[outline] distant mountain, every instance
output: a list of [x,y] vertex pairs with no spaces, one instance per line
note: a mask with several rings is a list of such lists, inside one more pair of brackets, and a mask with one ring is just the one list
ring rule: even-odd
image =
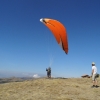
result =
[[4,83],[15,82],[21,82],[27,80],[31,80],[39,78],[42,78],[46,75],[41,74],[27,73],[22,73],[14,72],[10,72],[0,71],[0,84]]
[[46,75],[42,74],[32,73],[28,72],[30,73],[26,72],[18,72],[4,71],[0,71],[0,78],[7,78],[14,77],[18,77],[23,78],[21,77],[27,78],[28,78],[28,79],[33,77],[34,78],[44,77]]
[[0,78],[0,84],[4,83],[15,82],[20,82],[25,81],[23,79],[19,78],[11,77],[13,78]]
[[38,78],[30,77],[11,77],[9,78],[0,78],[0,84],[12,82],[22,82],[28,80],[26,81],[30,80],[33,80]]

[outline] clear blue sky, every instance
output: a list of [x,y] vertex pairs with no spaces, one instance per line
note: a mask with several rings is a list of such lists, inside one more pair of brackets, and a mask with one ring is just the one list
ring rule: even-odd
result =
[[[35,73],[42,74],[46,75],[46,71],[45,69],[49,66],[50,60],[53,61],[51,68],[52,68],[52,74],[53,76],[74,77],[79,77],[84,74],[91,74],[91,62],[95,62],[98,69],[98,73],[100,73],[100,0],[0,0],[0,71],[24,72],[31,73]],[[67,56],[57,43],[53,35],[46,26],[40,22],[40,18],[50,18],[55,19],[59,21],[66,27],[68,35],[69,52]]]

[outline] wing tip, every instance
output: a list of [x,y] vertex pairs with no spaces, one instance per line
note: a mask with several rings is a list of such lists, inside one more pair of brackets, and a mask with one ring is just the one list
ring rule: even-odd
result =
[[66,53],[67,56],[68,54],[68,52],[64,52]]
[[41,17],[40,22],[43,22],[43,18],[42,19]]

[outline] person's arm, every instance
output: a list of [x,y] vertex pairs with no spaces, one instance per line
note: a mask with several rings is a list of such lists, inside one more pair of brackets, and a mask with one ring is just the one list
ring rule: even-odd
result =
[[94,69],[92,69],[92,74],[91,72],[92,76],[94,72]]

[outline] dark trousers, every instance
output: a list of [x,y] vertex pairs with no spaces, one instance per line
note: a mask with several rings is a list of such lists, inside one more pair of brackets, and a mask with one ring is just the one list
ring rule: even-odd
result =
[[51,72],[47,72],[47,77],[50,78],[51,78]]

